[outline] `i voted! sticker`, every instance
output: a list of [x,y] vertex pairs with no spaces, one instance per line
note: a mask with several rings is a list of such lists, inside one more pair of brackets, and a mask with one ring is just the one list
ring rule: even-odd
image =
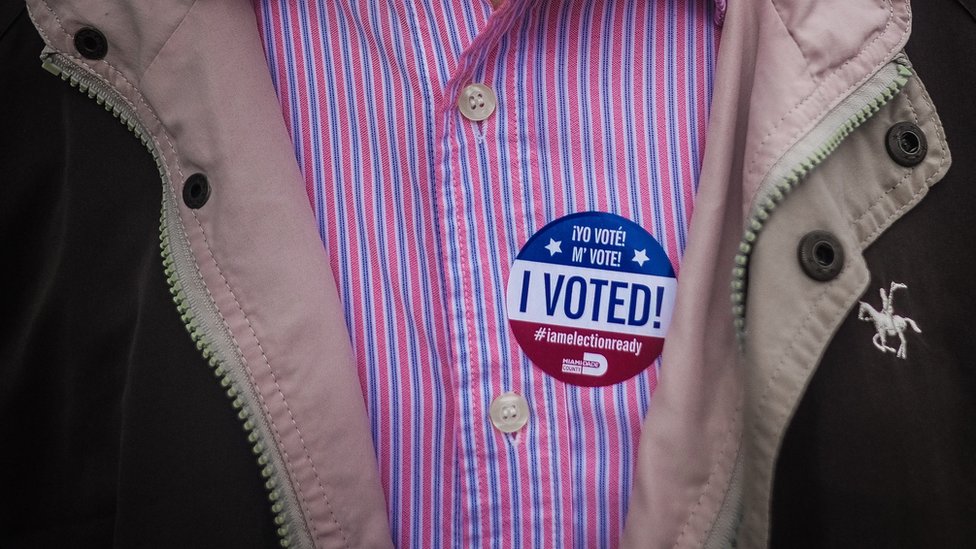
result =
[[629,379],[649,366],[660,354],[671,318],[676,290],[676,279],[671,263],[658,242],[640,226],[618,215],[600,212],[583,212],[564,217],[547,224],[525,244],[512,266],[507,289],[507,311],[510,325],[519,344],[532,362],[551,376],[568,383],[585,386],[606,386]]

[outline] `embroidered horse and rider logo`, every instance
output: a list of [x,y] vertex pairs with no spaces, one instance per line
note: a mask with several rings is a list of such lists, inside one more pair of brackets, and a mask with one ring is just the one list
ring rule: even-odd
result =
[[[880,288],[881,304],[881,311],[875,310],[870,304],[861,301],[858,316],[858,320],[868,320],[872,321],[877,332],[872,339],[873,344],[881,351],[895,353],[897,358],[907,358],[907,342],[905,336],[906,329],[910,327],[917,333],[923,333],[915,322],[910,318],[894,314],[893,298],[896,290],[908,288],[905,284],[892,282],[888,293],[884,288]],[[887,344],[888,336],[899,336],[900,346],[896,349]]]

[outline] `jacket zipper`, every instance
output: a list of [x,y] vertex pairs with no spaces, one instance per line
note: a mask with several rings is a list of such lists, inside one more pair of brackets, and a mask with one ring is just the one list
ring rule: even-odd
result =
[[[170,189],[169,178],[163,159],[152,138],[124,98],[112,88],[76,65],[66,56],[46,47],[41,56],[42,67],[96,101],[124,125],[142,142],[154,159],[162,182],[163,195],[160,218],[159,239],[165,278],[182,323],[223,389],[243,426],[249,444],[255,456],[270,504],[279,544],[284,547],[313,545],[302,521],[296,495],[291,489],[269,427],[261,413],[256,394],[248,380],[242,361],[236,348],[218,342],[221,335],[229,338],[229,333],[217,334],[222,323],[211,300],[198,296],[189,288],[203,287],[202,279],[195,269],[184,266],[194,264],[188,241],[183,234],[175,196]],[[209,312],[211,322],[202,321]]]
[[738,248],[732,275],[731,296],[736,334],[741,344],[746,332],[745,315],[745,304],[747,289],[746,277],[749,261],[754,244],[765,224],[775,209],[794,188],[802,182],[811,171],[825,160],[852,132],[875,114],[904,88],[912,74],[907,57],[901,53],[830,112],[819,124],[782,156],[765,177],[754,200],[754,205]]
[[[818,166],[857,128],[869,119],[904,89],[913,74],[906,56],[899,53],[895,58],[837,106],[812,130],[777,161],[761,183],[736,256],[731,285],[731,297],[736,335],[741,345],[746,334],[745,310],[747,268],[754,244],[765,224],[776,208],[794,188],[800,184],[812,170]],[[734,463],[730,484],[722,505],[706,538],[705,548],[736,548],[737,534],[742,517],[741,453]]]

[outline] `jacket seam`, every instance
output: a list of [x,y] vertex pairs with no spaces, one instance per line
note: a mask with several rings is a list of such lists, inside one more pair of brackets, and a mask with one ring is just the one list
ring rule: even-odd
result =
[[[749,162],[748,173],[761,173],[757,167],[758,157],[771,137],[781,126],[786,119],[814,97],[823,97],[825,87],[821,84],[801,101],[797,103],[779,119],[763,138],[755,150]],[[861,57],[870,46],[885,36],[894,18],[894,9],[890,0],[885,0],[889,7],[889,14],[884,28],[874,39],[867,43],[856,53],[819,80],[821,83],[833,76],[855,60]],[[874,72],[888,62],[886,54],[866,75],[838,94],[838,96],[846,96],[854,89],[869,79]],[[789,146],[804,129],[800,128],[790,135],[788,140],[784,140],[788,146],[782,150],[787,150]],[[831,109],[828,104],[811,118],[817,120]],[[782,25],[786,26],[774,4],[769,0]],[[763,167],[762,171],[766,171],[775,162],[775,158]],[[888,52],[888,55],[897,48],[897,43],[901,41],[901,37]],[[749,197],[750,202],[754,197]]]
[[[66,31],[60,18],[56,12],[49,5],[46,0],[41,0],[47,10],[47,11],[51,13],[55,20],[58,26],[65,35],[70,37],[71,35]],[[30,9],[28,9],[28,14],[46,44],[50,44],[51,41],[46,31],[41,24],[39,25]]]
[[[806,328],[820,309],[827,294],[838,284],[830,283],[821,291],[808,311],[803,321],[793,332],[788,344],[780,354],[775,370],[767,377],[762,396],[756,408],[757,415],[762,415],[762,409],[768,409],[768,401],[775,381],[780,378],[790,354],[794,352],[798,340],[801,335],[810,332]],[[768,479],[762,482],[762,489],[765,493],[763,508],[764,520],[758,526],[762,525],[762,538],[767,544],[769,536],[771,508],[770,494],[775,473],[775,467],[782,439],[782,433],[780,428],[776,428],[775,436],[777,442],[770,463]],[[775,415],[776,424],[785,426],[793,410],[792,405],[786,412]],[[829,324],[834,324],[843,316],[849,313],[849,307],[839,307],[837,312],[829,319]],[[845,292],[845,300],[857,295],[850,292]],[[818,368],[816,362],[807,378]],[[801,399],[804,388],[801,384],[799,388]]]
[[783,28],[786,32],[790,39],[790,40],[803,59],[806,65],[805,68],[808,76],[814,81],[819,82],[823,80],[816,78],[810,68],[810,61],[794,34],[793,29],[787,24],[779,7],[777,4],[776,0],[769,0]]
[[[923,185],[912,194],[912,198],[884,219],[870,234],[865,236],[859,243],[863,246],[867,243],[872,241],[886,229],[892,220],[897,218],[916,203],[919,196],[926,194],[931,185],[932,180],[942,174],[947,158],[947,146],[942,126],[939,122],[935,108],[918,78],[915,78],[914,82],[920,86],[920,95],[929,107],[933,114],[928,119],[934,122],[940,146],[940,163],[925,180]],[[855,222],[855,225],[879,203],[892,192],[901,187],[910,180],[911,174],[915,172],[917,168],[912,168],[900,182],[877,198],[862,214]],[[914,121],[918,124],[919,118],[910,94],[905,94],[908,105],[913,114]]]
[[[679,547],[687,532],[690,526],[692,521],[697,515],[703,504],[705,498],[719,470],[722,466],[723,460],[720,458],[712,468],[704,486],[696,502],[692,511],[683,525],[673,547]],[[728,450],[733,444],[733,433],[737,424],[739,423],[738,418],[742,410],[741,398],[733,413],[733,420],[730,425],[725,434],[725,440],[723,444],[720,456],[722,458],[727,458],[729,454]],[[729,485],[727,484],[722,497],[723,502],[727,499],[729,491]],[[714,523],[709,528],[701,532],[707,536],[708,532],[714,527]],[[741,450],[737,446],[736,453]]]
[[[311,466],[318,486],[322,491],[324,500],[334,523],[336,524],[343,539],[344,546],[348,547],[348,537],[344,529],[337,519],[320,475],[311,456],[301,430],[298,425],[293,412],[280,386],[277,376],[249,318],[245,312],[235,292],[219,265],[214,255],[202,223],[195,212],[191,212],[202,234],[207,252],[222,281],[233,299],[237,310],[244,319],[272,379],[276,390],[284,405],[292,425],[295,429],[304,450],[305,458]],[[282,439],[281,435],[264,398],[260,391],[256,391],[258,396],[278,439]],[[227,323],[223,314],[218,311],[221,319],[236,345],[241,348],[240,344]],[[308,500],[302,491],[301,482],[296,475],[295,480],[301,498],[308,508]],[[245,368],[252,385],[256,387],[256,382],[249,368]],[[308,520],[317,539],[319,534],[314,521]],[[290,464],[287,453],[282,444],[280,448],[285,458],[285,462]],[[242,354],[242,359],[246,365],[246,359]],[[184,175],[180,172],[181,180]],[[289,466],[293,473],[293,467]]]
[[177,33],[187,19],[190,13],[197,4],[196,0],[194,0],[193,4],[185,10],[180,20],[166,39],[156,52],[152,59],[141,72],[140,83],[147,73],[149,73],[154,64],[168,44]]
[[[897,189],[901,188],[911,177],[915,173],[916,167],[902,169],[904,173],[896,184],[887,189],[879,195],[865,208],[860,213],[857,218],[850,223],[850,226],[856,228],[867,215],[884,199]],[[873,229],[871,233],[862,237],[859,243],[862,248],[869,242],[878,235],[882,228],[890,218],[890,217]],[[919,118],[909,93],[905,93],[905,98],[912,115],[913,122],[918,126]]]

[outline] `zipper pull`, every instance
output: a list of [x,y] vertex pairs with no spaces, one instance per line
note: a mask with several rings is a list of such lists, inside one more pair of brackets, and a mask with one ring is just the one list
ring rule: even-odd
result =
[[57,52],[49,46],[45,45],[40,55],[42,68],[54,75],[60,77],[62,73],[61,69],[50,61],[51,57]]

